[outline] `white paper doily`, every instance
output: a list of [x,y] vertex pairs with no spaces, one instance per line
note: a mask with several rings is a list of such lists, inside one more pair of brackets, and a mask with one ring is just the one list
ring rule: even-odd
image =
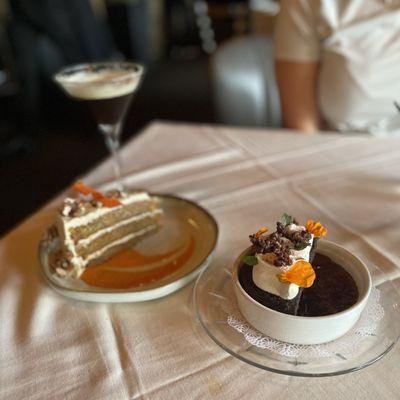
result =
[[305,345],[293,344],[276,340],[261,333],[246,322],[237,309],[228,315],[227,320],[228,325],[243,335],[247,342],[256,347],[269,350],[282,356],[297,358],[301,356],[316,357],[330,357],[334,355],[339,355],[347,357],[358,351],[365,339],[370,336],[374,336],[378,328],[379,322],[385,315],[383,307],[380,304],[380,291],[376,288],[372,288],[368,302],[359,320],[353,328],[346,334],[340,338],[328,343],[316,345]]

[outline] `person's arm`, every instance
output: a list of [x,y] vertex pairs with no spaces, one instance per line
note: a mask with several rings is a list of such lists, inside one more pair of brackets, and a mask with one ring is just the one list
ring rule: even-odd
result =
[[318,62],[303,62],[285,61],[277,59],[275,63],[276,75],[280,96],[283,126],[287,128],[299,130],[308,133],[312,133],[318,131],[320,127],[320,115],[318,109],[318,105],[316,91],[318,68]]
[[280,0],[281,9],[275,24],[274,49],[277,82],[280,94],[283,120],[283,126],[305,132],[316,132],[320,127],[320,115],[318,109],[317,87],[321,48],[321,40],[317,28],[320,15],[320,5],[318,0]]

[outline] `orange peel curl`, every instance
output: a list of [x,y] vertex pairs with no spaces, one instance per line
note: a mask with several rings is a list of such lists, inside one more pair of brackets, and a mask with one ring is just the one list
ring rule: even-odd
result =
[[73,189],[84,195],[92,195],[93,199],[98,201],[100,202],[106,207],[110,208],[118,206],[123,204],[118,200],[118,199],[106,197],[105,195],[86,185],[82,182],[78,181],[80,182],[76,182],[73,186]]

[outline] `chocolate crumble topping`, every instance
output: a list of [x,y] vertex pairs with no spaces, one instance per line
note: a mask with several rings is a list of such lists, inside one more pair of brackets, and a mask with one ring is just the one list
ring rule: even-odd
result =
[[[306,230],[290,230],[288,226],[284,226],[281,222],[277,222],[276,231],[268,235],[260,235],[254,234],[249,236],[252,245],[252,252],[260,254],[273,253],[277,256],[276,257],[273,264],[278,267],[291,264],[290,252],[293,247],[301,243],[309,242],[311,238],[311,234]],[[298,226],[297,221],[294,218],[293,223]]]
[[250,240],[253,245],[253,249],[254,253],[264,254],[269,253],[273,253],[276,255],[276,259],[274,261],[274,265],[279,267],[280,266],[291,264],[290,253],[291,246],[290,242],[277,232],[275,232],[267,236],[262,236],[258,237],[255,235],[250,235]]

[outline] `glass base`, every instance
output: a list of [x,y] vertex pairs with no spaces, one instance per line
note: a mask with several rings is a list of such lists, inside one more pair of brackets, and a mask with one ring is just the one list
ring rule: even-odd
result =
[[194,294],[195,312],[201,324],[210,338],[223,349],[235,357],[247,363],[262,369],[281,374],[296,376],[313,377],[340,375],[361,369],[379,360],[393,348],[400,336],[400,310],[398,306],[400,300],[397,290],[389,279],[376,286],[380,292],[380,304],[384,310],[384,316],[379,322],[375,335],[365,339],[359,349],[347,358],[336,355],[325,357],[311,356],[307,354],[296,357],[287,357],[251,344],[238,332],[228,324],[228,317],[233,314],[239,315],[243,318],[238,310],[233,289],[231,271],[216,262],[203,272],[196,283]]

